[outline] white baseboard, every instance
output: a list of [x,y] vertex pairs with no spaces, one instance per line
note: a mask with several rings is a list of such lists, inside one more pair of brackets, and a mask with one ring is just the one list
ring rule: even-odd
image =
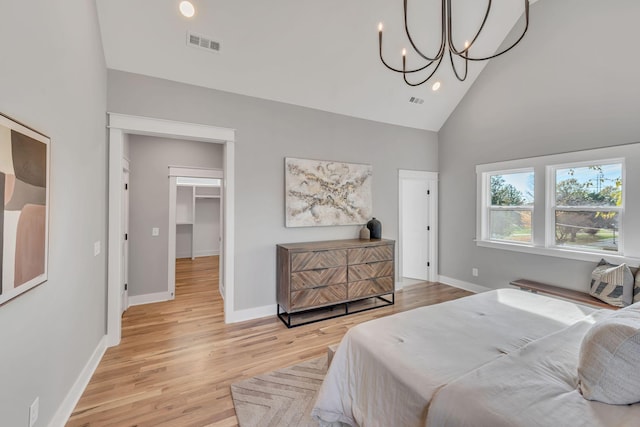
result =
[[249,309],[237,310],[231,313],[228,317],[228,323],[235,323],[250,320],[266,317],[275,316],[277,313],[277,305],[273,304]]
[[195,251],[194,254],[195,258],[196,257],[213,256],[221,254],[219,250],[209,249],[210,250],[205,250]]
[[395,291],[401,291],[403,288],[403,284],[402,280],[395,282]]
[[438,282],[462,289],[472,292],[476,293],[480,293],[490,291],[494,289],[468,282],[463,281],[445,276],[441,275],[440,274]]
[[129,296],[128,301],[129,307],[133,306],[146,304],[160,302],[168,301],[172,299],[169,292],[165,291],[165,292],[152,293],[148,294]]
[[[215,250],[211,249],[213,250],[207,250],[195,251],[194,253],[194,257],[198,257],[213,256],[220,255],[220,251],[219,250]],[[181,253],[176,253],[176,259],[185,258],[190,258],[192,257],[191,252],[183,252],[185,253],[179,252]]]
[[100,340],[96,348],[84,367],[60,406],[58,408],[49,424],[49,427],[62,427],[66,424],[82,395],[101,360],[107,348],[107,336],[105,335]]

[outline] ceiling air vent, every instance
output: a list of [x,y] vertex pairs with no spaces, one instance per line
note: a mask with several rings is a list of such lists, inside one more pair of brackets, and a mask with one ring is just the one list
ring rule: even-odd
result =
[[210,37],[207,37],[193,33],[187,31],[187,45],[193,47],[198,48],[212,52],[219,52],[221,47],[220,42],[212,40]]
[[419,98],[415,97],[411,97],[409,100],[410,103],[418,104],[422,104],[424,103],[424,99]]

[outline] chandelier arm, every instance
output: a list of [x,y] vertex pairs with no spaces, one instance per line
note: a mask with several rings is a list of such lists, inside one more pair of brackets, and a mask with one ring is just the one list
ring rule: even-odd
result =
[[477,57],[463,56],[470,61],[483,61],[495,58],[502,55],[506,53],[515,47],[524,37],[528,29],[529,25],[529,0],[524,0],[525,8],[525,27],[522,33],[516,41],[511,45],[500,52],[494,54],[486,57]]
[[423,80],[419,82],[415,83],[409,82],[406,75],[408,73],[403,73],[403,78],[405,83],[410,86],[414,87],[419,86],[423,84],[429,80],[436,72],[440,66],[443,58],[442,56],[438,61],[433,71]]
[[420,56],[424,59],[428,61],[435,61],[440,59],[444,54],[446,42],[446,24],[444,11],[445,5],[446,0],[442,0],[441,13],[442,17],[441,28],[441,38],[440,47],[436,56],[432,58],[422,53],[415,43],[410,33],[408,25],[408,0],[403,0],[404,14],[404,22],[405,32],[407,37],[412,47],[416,52]]
[[379,32],[379,56],[382,63],[389,69],[395,72],[400,73],[414,73],[425,70],[433,64],[436,60],[431,60],[425,65],[421,67],[409,70],[398,69],[391,66],[384,60],[382,52],[382,34],[383,33]]
[[454,62],[453,56],[454,56],[453,52],[449,51],[449,56],[452,68],[453,71],[457,79],[462,82],[466,80],[468,72],[468,61],[467,61],[465,56],[461,55],[456,56],[461,57],[465,59],[464,64],[464,73],[462,77],[459,75],[458,71]]
[[468,52],[471,47],[475,42],[484,28],[489,16],[492,4],[492,0],[488,0],[487,4],[487,8],[483,19],[481,24],[478,30],[472,39],[469,43],[464,50],[460,51],[457,50],[453,43],[452,6],[452,0],[447,0],[447,15],[448,27],[447,25],[449,51],[456,55],[461,56],[466,53],[468,57]]

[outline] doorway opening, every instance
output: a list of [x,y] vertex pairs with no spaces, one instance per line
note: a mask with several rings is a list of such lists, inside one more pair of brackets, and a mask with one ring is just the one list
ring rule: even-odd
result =
[[437,238],[438,224],[437,220],[438,182],[438,173],[431,172],[399,170],[399,200],[398,267],[401,286],[427,281],[438,281],[437,264]]
[[[217,260],[200,260],[204,263],[216,262],[218,270],[218,286],[221,296],[225,298],[223,277],[224,265],[223,235],[224,231],[224,199],[222,190],[224,183],[224,174],[222,170],[169,167],[169,209],[170,213],[169,226],[169,263],[182,261],[183,266],[191,265],[184,259],[194,260],[204,257],[216,257]],[[170,291],[175,291],[176,268],[174,263],[174,269],[168,273],[174,280],[170,287]]]
[[[193,141],[201,141],[223,145],[223,177],[221,192],[225,202],[223,209],[224,219],[222,231],[222,253],[226,254],[223,260],[223,269],[221,273],[223,285],[225,323],[231,323],[235,320],[234,301],[234,255],[235,247],[234,224],[234,150],[235,130],[199,124],[172,121],[113,113],[109,113],[109,154],[108,269],[107,322],[107,346],[119,345],[121,337],[121,320],[123,301],[122,290],[123,264],[123,252],[124,226],[122,217],[123,205],[122,190],[123,186],[124,146],[129,135],[142,135]],[[167,279],[175,284],[175,254],[168,267],[172,270]],[[175,215],[175,211],[169,210],[170,214]],[[175,249],[175,239],[171,245]]]

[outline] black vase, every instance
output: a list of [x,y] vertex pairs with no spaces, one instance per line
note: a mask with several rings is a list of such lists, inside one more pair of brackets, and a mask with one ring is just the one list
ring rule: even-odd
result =
[[367,227],[370,231],[370,238],[373,239],[381,239],[382,230],[382,226],[381,222],[374,217],[367,223]]

